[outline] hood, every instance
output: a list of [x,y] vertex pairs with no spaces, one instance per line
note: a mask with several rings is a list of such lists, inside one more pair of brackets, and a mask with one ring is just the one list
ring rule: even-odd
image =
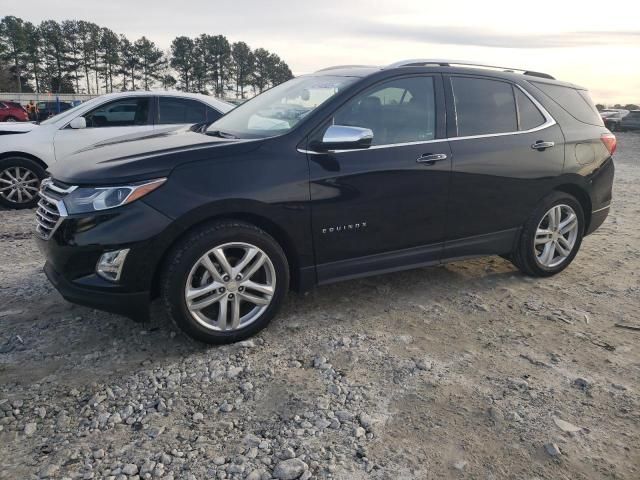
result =
[[7,134],[15,134],[26,133],[35,129],[39,127],[37,124],[29,122],[2,122],[0,125],[0,135]]
[[263,140],[241,140],[225,139],[194,132],[188,127],[174,127],[117,137],[92,145],[56,162],[49,170],[53,178],[67,184],[82,185],[110,185],[167,176],[176,167],[186,163],[245,153],[258,147]]

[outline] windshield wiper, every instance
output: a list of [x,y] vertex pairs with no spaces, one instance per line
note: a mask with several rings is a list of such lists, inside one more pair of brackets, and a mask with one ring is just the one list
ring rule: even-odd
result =
[[212,131],[207,131],[206,134],[209,135],[227,139],[239,139],[239,137],[230,133],[221,131],[219,130],[216,130]]

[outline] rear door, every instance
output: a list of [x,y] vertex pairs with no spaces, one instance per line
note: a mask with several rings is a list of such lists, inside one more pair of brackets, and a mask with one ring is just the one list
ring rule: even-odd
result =
[[67,126],[57,131],[54,138],[55,154],[57,161],[87,147],[117,137],[153,130],[154,126],[152,120],[152,96],[142,96],[140,97],[126,97],[103,104],[84,114],[87,126],[83,129],[73,129]]
[[436,261],[440,256],[445,230],[446,207],[451,164],[449,148],[444,129],[444,98],[441,75],[425,75],[399,78],[383,82],[357,95],[340,108],[319,132],[319,139],[330,124],[370,128],[373,132],[373,146],[365,149],[309,154],[310,165],[313,232],[319,282],[354,276],[364,273]]
[[558,125],[535,99],[518,85],[494,78],[450,75],[446,79],[449,120],[448,130],[453,158],[451,188],[447,233],[448,240],[445,255],[449,257],[464,256],[472,250],[474,254],[489,253],[503,253],[511,250],[511,244],[518,229],[535,208],[542,192],[548,191],[554,178],[562,172],[564,161],[564,137]]

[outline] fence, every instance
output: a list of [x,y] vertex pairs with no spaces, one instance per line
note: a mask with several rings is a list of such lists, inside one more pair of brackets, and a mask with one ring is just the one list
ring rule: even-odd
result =
[[56,101],[57,98],[60,102],[85,101],[97,96],[98,95],[78,94],[62,94],[40,93],[0,93],[0,101],[3,100],[16,102],[24,105],[33,100],[34,102],[43,101]]
[[[38,93],[4,93],[0,92],[0,102],[1,100],[16,102],[25,105],[32,100],[35,102],[42,101],[57,101],[64,102],[81,101],[83,102],[101,95],[77,94]],[[223,98],[225,101],[236,104],[244,102],[245,100],[240,101],[234,98]]]

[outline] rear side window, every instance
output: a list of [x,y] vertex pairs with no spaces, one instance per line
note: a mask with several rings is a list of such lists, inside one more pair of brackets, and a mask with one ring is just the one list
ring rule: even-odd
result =
[[194,100],[168,97],[159,97],[159,124],[193,124],[207,121],[206,112],[206,107],[204,104]]
[[458,136],[467,136],[514,132],[518,130],[516,105],[513,90],[509,83],[498,81],[477,78],[461,77],[452,77],[451,80],[453,89],[458,129]]
[[603,125],[602,118],[593,103],[587,91],[562,86],[535,82],[531,82],[546,94],[572,116],[581,122],[599,126]]
[[545,123],[545,118],[535,105],[519,88],[514,88],[518,110],[519,124],[519,130],[524,131],[533,129]]

